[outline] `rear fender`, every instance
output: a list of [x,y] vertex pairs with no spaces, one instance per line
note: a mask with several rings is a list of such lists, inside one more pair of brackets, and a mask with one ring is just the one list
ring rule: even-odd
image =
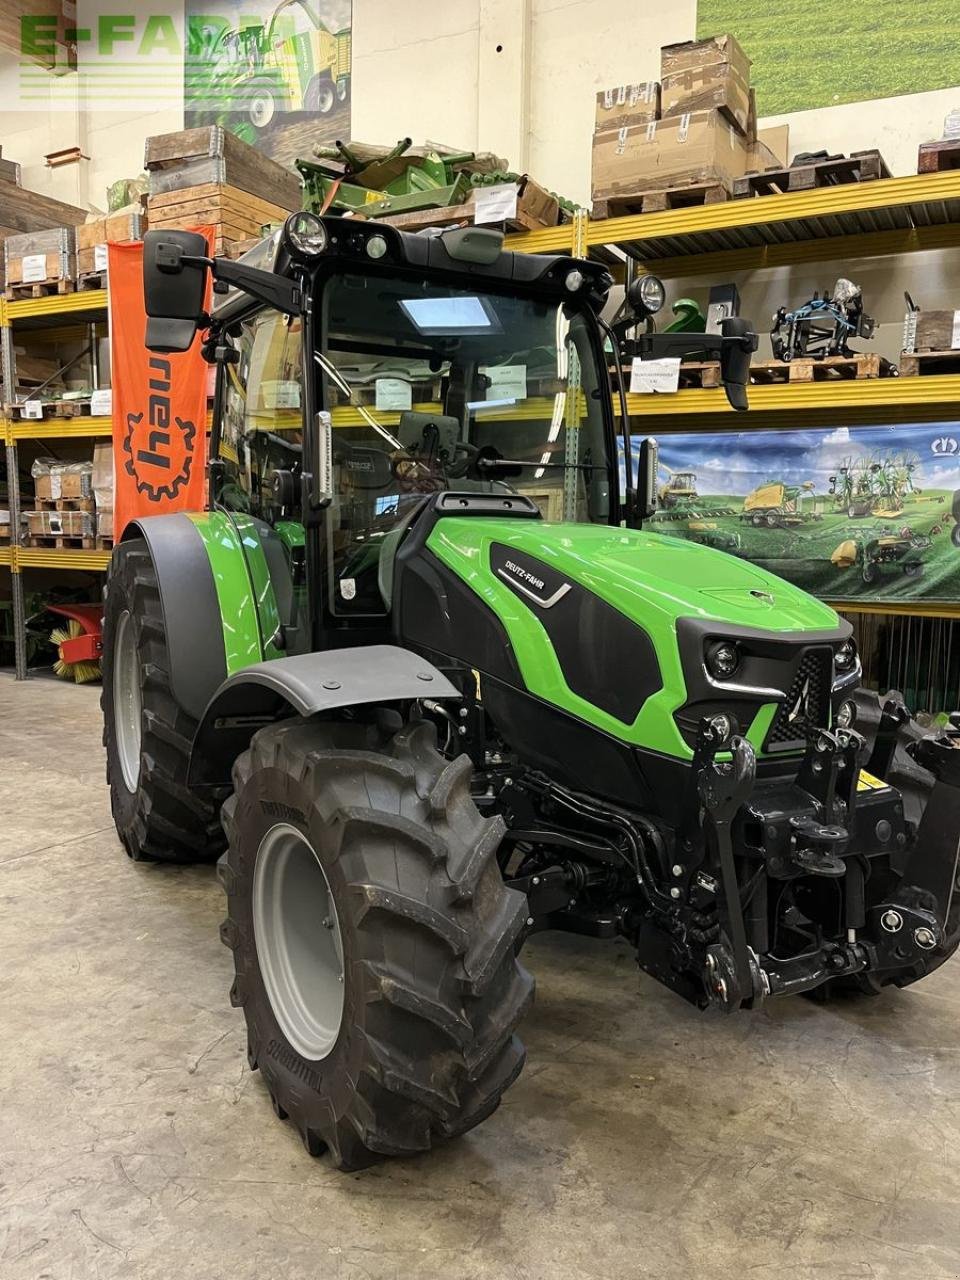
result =
[[292,714],[305,717],[349,707],[410,701],[427,697],[434,699],[460,699],[461,693],[436,667],[412,651],[392,645],[375,645],[309,653],[255,664],[226,679],[216,691],[203,714],[195,734],[187,780],[191,787],[218,787],[230,784],[232,766],[258,729]]

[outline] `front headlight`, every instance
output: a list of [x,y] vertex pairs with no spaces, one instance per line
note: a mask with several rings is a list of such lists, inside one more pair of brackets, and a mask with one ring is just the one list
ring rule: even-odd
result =
[[855,668],[857,661],[857,648],[852,639],[847,639],[836,649],[834,659],[836,671],[842,674],[846,674]]
[[709,646],[706,653],[705,661],[708,672],[714,679],[724,681],[730,679],[735,673],[740,663],[740,654],[736,645],[726,641],[720,641]]
[[660,279],[652,275],[644,275],[640,281],[639,292],[640,298],[646,310],[651,314],[655,314],[663,307],[665,300],[665,287]]
[[325,251],[328,244],[328,235],[325,225],[318,216],[308,211],[301,211],[290,216],[284,225],[283,236],[287,247],[293,256],[304,258],[312,257]]

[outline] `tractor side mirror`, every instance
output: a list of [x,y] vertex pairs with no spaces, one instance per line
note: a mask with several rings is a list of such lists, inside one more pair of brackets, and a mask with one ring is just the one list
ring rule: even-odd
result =
[[736,410],[743,411],[748,409],[747,389],[749,382],[750,361],[751,353],[758,348],[758,337],[746,319],[737,316],[724,319],[721,323],[721,332],[723,339],[720,356],[720,367],[721,377],[730,405]]
[[204,305],[207,268],[211,261],[207,254],[207,244],[203,235],[195,232],[175,231],[147,231],[144,237],[143,270],[145,309],[148,317],[145,344],[149,350],[160,353],[174,353],[188,350],[204,317]]

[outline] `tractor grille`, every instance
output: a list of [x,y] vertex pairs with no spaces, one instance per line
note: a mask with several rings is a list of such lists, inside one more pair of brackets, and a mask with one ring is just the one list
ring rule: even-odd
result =
[[832,672],[832,652],[827,646],[807,649],[801,659],[785,701],[780,707],[766,739],[765,748],[770,749],[803,743],[814,729],[828,727]]

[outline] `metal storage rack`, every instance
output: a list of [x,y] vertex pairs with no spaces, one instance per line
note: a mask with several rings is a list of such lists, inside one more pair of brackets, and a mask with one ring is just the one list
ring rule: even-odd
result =
[[[57,440],[111,437],[112,421],[109,417],[80,416],[70,419],[21,420],[3,416],[0,420],[0,429],[5,445],[11,540],[9,546],[0,547],[0,568],[11,572],[16,675],[19,680],[27,676],[26,641],[26,622],[22,570],[29,568],[45,568],[73,571],[104,571],[109,563],[110,551],[29,547],[22,545],[20,523],[21,503],[18,446],[21,441],[42,439]],[[101,289],[13,302],[0,301],[0,354],[2,358],[4,385],[9,399],[15,384],[15,333],[20,323],[42,328],[72,326],[104,319],[107,309],[107,293]]]
[[[607,263],[615,274],[623,270],[625,258],[663,278],[709,275],[713,277],[770,267],[960,247],[960,170],[836,186],[596,221],[583,212],[571,224],[508,237],[505,245],[517,251],[583,254]],[[913,421],[935,421],[955,414],[960,397],[960,374],[751,386],[748,428],[880,424],[901,421],[907,411]],[[629,415],[661,421],[664,429],[678,429],[682,417],[684,431],[711,430],[733,425],[735,418],[722,391],[693,389],[666,396],[627,395]],[[836,606],[846,612],[902,614],[960,618],[960,598],[955,604],[838,602]]]
[[[583,211],[570,224],[507,237],[506,247],[525,252],[565,252],[597,258],[618,271],[627,257],[663,277],[725,274],[829,259],[901,254],[960,246],[960,171],[954,170],[654,213],[594,221]],[[907,410],[915,420],[935,420],[955,410],[960,397],[960,374],[914,378],[756,386],[751,389],[750,427],[896,422]],[[70,420],[23,422],[0,418],[0,429],[6,448],[12,538],[10,546],[0,546],[0,571],[11,571],[18,678],[27,676],[22,570],[31,566],[103,572],[109,563],[108,551],[31,549],[20,545],[17,446],[22,439],[110,437],[111,419],[86,417]],[[20,320],[68,323],[84,313],[106,311],[106,292],[81,293],[0,305],[0,335],[6,385],[12,386],[13,329]],[[683,416],[685,430],[715,428],[733,420],[723,392],[687,389],[669,397],[627,396],[630,416],[662,418],[666,426]],[[875,605],[856,602],[841,606],[849,611],[922,614],[960,618],[960,601],[955,605]],[[346,424],[353,410],[334,413]]]

